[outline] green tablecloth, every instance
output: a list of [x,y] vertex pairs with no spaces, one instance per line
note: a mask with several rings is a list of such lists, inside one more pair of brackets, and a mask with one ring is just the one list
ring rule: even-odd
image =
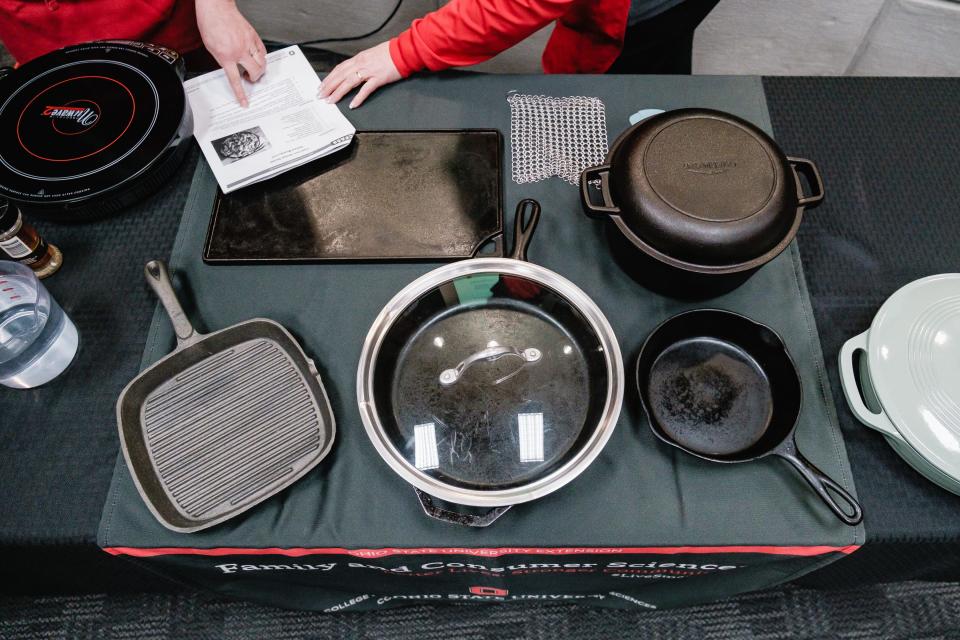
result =
[[[617,606],[673,606],[718,597],[791,579],[848,553],[863,543],[863,528],[842,526],[789,466],[775,458],[732,467],[707,464],[660,444],[650,433],[630,389],[619,424],[604,452],[576,482],[538,501],[516,507],[489,529],[477,530],[438,523],[423,516],[411,488],[386,468],[365,436],[355,401],[355,372],[364,336],[383,304],[410,280],[434,267],[426,264],[209,267],[199,257],[216,188],[208,167],[200,165],[171,259],[171,268],[188,287],[194,321],[211,330],[255,316],[270,317],[289,327],[320,366],[338,422],[338,439],[329,458],[295,486],[226,524],[195,534],[170,533],[151,517],[119,458],[101,522],[98,544],[112,553],[138,558],[159,570],[224,593],[285,606],[319,609],[364,608],[429,600],[568,598]],[[388,88],[349,116],[359,129],[497,128],[509,134],[508,90],[553,95],[593,95],[604,99],[611,138],[627,126],[627,116],[640,108],[712,107],[737,114],[770,131],[760,79],[711,77],[464,76],[418,79]],[[648,331],[666,317],[695,305],[652,295],[624,275],[608,255],[603,225],[581,214],[576,188],[554,179],[528,186],[505,182],[505,210],[510,212],[522,196],[541,201],[544,215],[530,251],[530,259],[562,274],[590,293],[613,325],[629,367]],[[803,377],[805,402],[797,437],[806,456],[850,490],[854,489],[829,390],[798,254],[795,244],[737,291],[705,304],[739,311],[774,327],[783,335]],[[169,352],[174,342],[167,318],[156,312],[144,352],[144,366]]]

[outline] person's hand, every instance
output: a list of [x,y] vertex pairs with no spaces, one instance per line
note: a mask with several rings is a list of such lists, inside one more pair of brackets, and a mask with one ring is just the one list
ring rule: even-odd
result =
[[336,66],[323,80],[318,96],[330,103],[336,103],[357,86],[362,85],[354,98],[348,106],[352,109],[360,106],[369,95],[378,88],[402,79],[390,55],[389,42],[385,42],[363,51]]
[[251,82],[257,81],[264,73],[266,62],[266,50],[261,39],[255,30],[240,12],[233,0],[196,0],[196,11],[198,28],[205,47],[224,70],[238,102],[245,108],[249,104],[242,86],[241,73],[244,73]]

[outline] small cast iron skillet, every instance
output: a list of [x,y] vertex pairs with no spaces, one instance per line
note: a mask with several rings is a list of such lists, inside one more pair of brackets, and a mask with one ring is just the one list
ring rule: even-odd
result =
[[652,431],[664,442],[705,460],[724,463],[746,462],[770,455],[780,456],[792,464],[839,519],[852,526],[863,520],[861,507],[853,496],[804,457],[798,450],[794,433],[802,404],[802,385],[794,363],[780,336],[770,328],[738,314],[722,310],[704,309],[680,313],[658,326],[645,341],[637,361],[637,381],[640,397]]

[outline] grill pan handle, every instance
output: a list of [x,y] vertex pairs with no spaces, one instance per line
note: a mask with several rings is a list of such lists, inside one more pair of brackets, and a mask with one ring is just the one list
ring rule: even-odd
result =
[[480,515],[461,513],[442,508],[434,503],[433,497],[419,489],[415,489],[416,494],[426,515],[432,518],[448,523],[481,528],[489,526],[511,508],[508,506],[495,507]]
[[160,301],[168,315],[175,331],[179,344],[193,342],[198,335],[182,308],[175,294],[166,265],[162,261],[152,260],[145,265],[144,271],[147,281]]

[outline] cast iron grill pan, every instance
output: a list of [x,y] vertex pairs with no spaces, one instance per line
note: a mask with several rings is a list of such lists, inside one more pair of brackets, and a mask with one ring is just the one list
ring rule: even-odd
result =
[[131,381],[118,400],[118,421],[124,454],[142,497],[160,522],[174,531],[188,532],[210,527],[247,509],[279,491],[309,471],[324,457],[332,443],[334,427],[332,414],[316,370],[293,339],[278,323],[258,318],[204,336],[195,332],[178,306],[162,263],[152,261],[146,268],[147,276],[170,315],[178,336],[178,349]]

